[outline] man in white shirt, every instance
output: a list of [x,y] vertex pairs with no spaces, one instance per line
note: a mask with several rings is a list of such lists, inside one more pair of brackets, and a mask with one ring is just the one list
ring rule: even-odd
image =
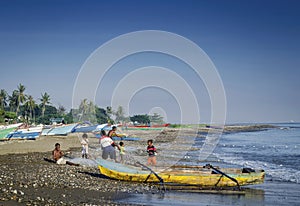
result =
[[116,146],[119,150],[120,149],[118,145],[116,145],[112,139],[110,137],[106,136],[106,134],[104,130],[101,130],[102,138],[101,136],[100,143],[103,151],[102,153],[102,157],[103,159],[107,159],[109,157],[114,160],[116,161],[116,153],[115,148]]

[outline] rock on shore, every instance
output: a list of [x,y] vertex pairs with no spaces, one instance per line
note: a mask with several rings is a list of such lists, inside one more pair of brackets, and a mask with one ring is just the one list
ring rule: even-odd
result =
[[0,185],[1,189],[0,194],[0,205],[87,205],[118,205],[116,201],[135,193],[154,193],[159,192],[157,187],[152,185],[122,182],[105,178],[100,174],[98,169],[94,167],[59,165],[47,162],[42,159],[50,154],[46,153],[29,153],[27,154],[18,154],[0,155],[1,164],[0,169]]

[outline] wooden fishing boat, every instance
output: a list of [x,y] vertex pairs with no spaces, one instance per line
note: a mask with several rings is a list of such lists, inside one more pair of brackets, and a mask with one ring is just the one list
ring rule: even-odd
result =
[[42,129],[44,130],[42,131],[41,135],[50,136],[60,135],[64,136],[62,135],[67,135],[72,132],[74,132],[75,128],[78,124],[76,122],[75,124],[71,124],[56,126],[49,129],[49,128]]
[[22,125],[22,123],[19,123],[15,124],[8,125],[2,126],[0,126],[0,140],[8,140],[7,137],[7,135],[12,132],[13,132],[18,129],[18,127]]
[[232,187],[255,184],[260,184],[264,182],[265,171],[261,170],[253,170],[249,168],[238,169],[234,168],[222,169],[222,170],[209,165],[205,167],[193,167],[185,168],[171,167],[167,169],[163,170],[154,170],[140,163],[141,167],[131,166],[100,159],[98,162],[98,166],[100,170],[101,174],[113,179],[125,181],[136,182],[163,183],[170,183],[178,185],[194,186],[205,187]]
[[22,140],[20,139],[27,140],[34,140],[39,137],[41,132],[42,132],[43,126],[38,126],[34,127],[30,127],[21,129],[19,129],[9,133],[6,138],[10,139],[11,140],[15,139],[18,140]]

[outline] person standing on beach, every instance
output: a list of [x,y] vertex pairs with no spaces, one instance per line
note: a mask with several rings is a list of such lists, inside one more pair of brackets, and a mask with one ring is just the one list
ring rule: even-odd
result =
[[88,137],[88,136],[85,132],[82,136],[82,142],[81,140],[82,150],[82,158],[84,158],[88,159],[88,142],[89,144]]
[[124,142],[121,141],[119,144],[120,152],[120,162],[123,163],[125,158],[125,151]]
[[155,146],[153,144],[153,140],[151,139],[147,141],[148,146],[147,147],[148,158],[147,165],[157,166],[156,165],[156,158],[157,152]]
[[60,148],[60,144],[58,143],[55,144],[55,148],[52,152],[53,160],[58,164],[66,164],[70,165],[79,166],[79,164],[76,164],[66,160],[63,156],[64,156],[64,154]]
[[106,136],[106,132],[103,130],[101,130],[101,134],[102,134],[100,141],[101,146],[103,151],[102,153],[102,157],[103,159],[107,159],[109,157],[114,160],[116,161],[116,154],[115,147],[117,147],[120,151],[120,147],[114,143],[114,142],[110,137]]

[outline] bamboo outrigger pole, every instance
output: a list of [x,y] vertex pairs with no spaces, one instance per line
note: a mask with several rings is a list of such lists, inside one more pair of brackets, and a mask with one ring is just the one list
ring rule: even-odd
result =
[[214,167],[210,164],[207,164],[204,166],[203,167],[210,169],[210,168],[214,170],[216,172],[223,175],[231,180],[237,184],[239,190],[241,190],[240,186],[238,182],[235,178],[231,177],[218,169]]

